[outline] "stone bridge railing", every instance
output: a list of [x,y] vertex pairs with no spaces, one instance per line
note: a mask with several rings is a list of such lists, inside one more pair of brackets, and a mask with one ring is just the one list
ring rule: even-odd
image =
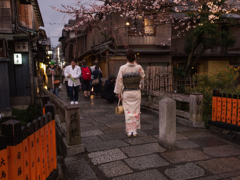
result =
[[[174,93],[157,91],[147,90],[142,90],[142,100],[141,104],[143,108],[146,107],[155,110],[159,110],[159,102],[160,100],[165,98],[166,97],[170,98],[176,101],[189,103],[189,109],[188,111],[184,111],[177,109],[176,110],[176,119],[178,123],[188,126],[193,127],[204,127],[204,123],[202,120],[203,97],[203,94],[199,93],[193,93],[189,95],[179,94]],[[158,111],[157,114],[159,113]]]
[[63,156],[66,157],[73,156],[80,153],[85,151],[84,145],[81,142],[80,121],[80,107],[77,105],[71,105],[67,104],[59,98],[42,87],[39,87],[39,93],[41,97],[42,101],[43,112],[45,112],[45,108],[47,108],[49,103],[53,104],[54,106],[54,111],[56,122],[56,129],[57,143],[58,149]]

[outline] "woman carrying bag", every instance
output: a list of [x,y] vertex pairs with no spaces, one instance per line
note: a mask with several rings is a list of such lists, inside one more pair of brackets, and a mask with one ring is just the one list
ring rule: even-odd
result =
[[94,92],[97,96],[100,95],[102,87],[102,83],[101,80],[102,76],[102,72],[99,70],[99,66],[97,64],[95,67],[95,71],[94,69],[93,74],[94,77],[92,83],[94,90]]
[[135,138],[137,135],[137,129],[140,129],[140,112],[141,96],[140,83],[141,79],[145,77],[145,75],[144,71],[141,66],[135,63],[135,53],[134,51],[129,49],[126,54],[127,59],[128,63],[122,66],[121,65],[118,75],[114,92],[118,95],[120,100],[122,100],[123,107],[125,115],[125,120],[126,130],[128,137],[134,136]]

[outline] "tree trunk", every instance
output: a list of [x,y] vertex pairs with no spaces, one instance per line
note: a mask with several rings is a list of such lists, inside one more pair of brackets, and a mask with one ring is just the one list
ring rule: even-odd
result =
[[187,77],[190,73],[192,66],[191,67],[192,63],[193,62],[191,62],[193,58],[193,56],[196,50],[199,46],[201,44],[202,40],[201,40],[203,36],[203,34],[202,34],[198,37],[197,38],[193,44],[191,52],[189,53],[187,62],[184,69],[186,75]]
[[195,64],[206,50],[207,50],[207,48],[203,48],[198,54],[193,61],[191,61],[188,71],[186,72],[186,76],[189,76],[191,72],[191,66],[192,68]]
[[189,53],[187,62],[184,69],[186,75],[187,77],[192,66],[191,65],[192,63],[191,62],[193,58],[194,53],[200,44],[200,43],[195,42],[190,53]]

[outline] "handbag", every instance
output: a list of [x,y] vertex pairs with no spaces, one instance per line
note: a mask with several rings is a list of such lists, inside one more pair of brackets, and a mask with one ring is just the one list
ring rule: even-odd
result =
[[93,80],[92,81],[92,85],[95,86],[99,84],[99,77],[100,73],[99,72],[98,78]]
[[94,79],[92,82],[92,85],[95,86],[99,84],[99,78],[96,78],[98,79]]
[[118,105],[115,110],[115,114],[124,114],[124,109],[122,105],[120,106],[121,99],[120,101],[119,99]]
[[60,84],[60,80],[56,80],[55,79],[54,84]]

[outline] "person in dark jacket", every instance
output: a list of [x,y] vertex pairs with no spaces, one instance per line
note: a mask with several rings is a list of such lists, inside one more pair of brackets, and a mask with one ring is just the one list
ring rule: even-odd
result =
[[102,93],[102,98],[106,99],[107,100],[109,101],[107,102],[114,103],[114,101],[118,101],[118,99],[115,95],[114,91],[116,78],[114,75],[111,75],[109,78],[109,80],[106,80],[104,85],[104,89]]
[[102,72],[100,70],[99,65],[96,65],[95,68],[95,70],[94,70],[92,75],[94,76],[93,80],[98,79],[99,79],[99,84],[97,85],[93,85],[94,90],[94,94],[95,92],[97,96],[101,93],[102,85],[101,79],[102,77]]
[[[55,94],[58,98],[59,97],[59,93],[60,79],[60,73],[56,67],[55,66],[55,61],[52,60],[50,63],[50,67],[47,71],[48,81],[47,87],[51,93]],[[59,83],[55,84],[54,85],[54,81],[59,81]]]

